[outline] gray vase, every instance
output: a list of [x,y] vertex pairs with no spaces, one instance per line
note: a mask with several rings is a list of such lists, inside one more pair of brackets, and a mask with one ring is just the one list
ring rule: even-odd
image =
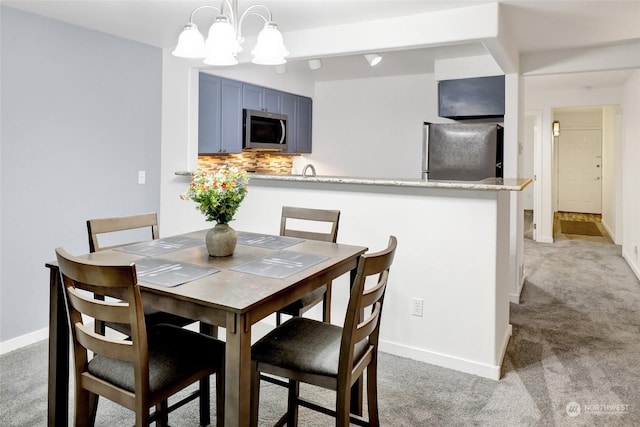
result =
[[229,256],[233,254],[237,243],[237,232],[227,224],[216,224],[213,228],[207,231],[205,240],[207,249],[210,256],[218,257]]

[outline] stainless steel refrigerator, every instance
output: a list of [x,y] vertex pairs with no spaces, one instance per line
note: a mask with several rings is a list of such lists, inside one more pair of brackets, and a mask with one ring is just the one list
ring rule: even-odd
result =
[[422,168],[422,179],[435,180],[480,181],[488,178],[503,177],[502,167],[503,155],[503,127],[496,124],[459,123],[434,124],[425,122],[423,127]]

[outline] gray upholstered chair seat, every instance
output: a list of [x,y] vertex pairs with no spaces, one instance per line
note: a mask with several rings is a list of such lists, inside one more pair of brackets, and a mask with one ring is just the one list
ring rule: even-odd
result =
[[305,295],[301,298],[295,301],[279,311],[280,312],[289,315],[293,316],[297,316],[300,311],[304,308],[308,306],[312,306],[322,301],[323,301],[324,295],[327,290],[327,286],[324,285]]
[[[194,323],[194,320],[186,318],[166,312],[161,311],[148,307],[144,307],[145,322],[149,328],[155,325],[168,324],[182,327]],[[105,325],[123,334],[127,335],[131,334],[130,328],[128,324],[115,323],[111,322],[105,322]]]
[[[194,373],[210,365],[212,361],[224,355],[225,349],[224,343],[213,338],[171,325],[157,325],[148,329],[149,367],[149,378],[150,392],[155,393],[176,382],[176,378],[183,378],[190,373]],[[133,363],[97,355],[88,363],[88,369],[91,374],[131,392],[135,392],[135,383]]]
[[[338,326],[302,317],[293,317],[255,343],[252,347],[252,359],[260,363],[264,363],[296,371],[332,377],[337,377],[339,356],[343,329]],[[355,345],[355,358],[361,357],[368,345],[363,341]]]

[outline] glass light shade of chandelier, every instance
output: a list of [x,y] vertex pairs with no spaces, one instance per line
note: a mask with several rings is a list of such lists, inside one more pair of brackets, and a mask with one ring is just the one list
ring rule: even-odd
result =
[[210,65],[234,65],[238,63],[236,56],[242,49],[237,39],[235,31],[226,16],[218,16],[215,21],[210,27],[207,39],[205,43],[206,55],[204,63]]
[[206,55],[205,42],[203,36],[198,30],[197,24],[191,23],[187,23],[184,28],[179,37],[178,44],[172,53],[175,56],[185,58],[204,58]]
[[264,27],[263,30],[259,33],[256,45],[251,52],[254,57],[252,62],[256,64],[267,65],[277,65],[286,63],[285,56],[289,55],[289,53],[284,45],[283,37],[277,28],[276,24],[272,22],[267,22]]

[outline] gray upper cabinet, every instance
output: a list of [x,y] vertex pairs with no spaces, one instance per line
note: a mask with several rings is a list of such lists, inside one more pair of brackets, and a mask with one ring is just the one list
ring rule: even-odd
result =
[[243,85],[243,98],[242,105],[244,109],[264,111],[275,113],[282,113],[283,92],[245,83]]
[[240,153],[242,149],[242,83],[206,74],[200,72],[199,81],[198,150],[199,154]]
[[248,109],[283,114],[287,115],[287,149],[284,153],[311,153],[311,138],[312,100],[309,98],[254,85],[203,73],[199,74],[199,86],[198,149],[199,154],[242,153],[243,137],[243,109]]
[[296,143],[297,139],[295,136],[297,131],[297,114],[298,96],[292,94],[284,93],[282,101],[282,114],[287,115],[287,146],[286,153],[296,153],[297,145]]
[[221,131],[220,133],[221,109],[221,79],[219,78],[201,73],[199,79],[198,147],[198,152],[201,154],[219,153],[221,149]]
[[221,148],[223,153],[238,153],[242,152],[243,138],[242,115],[242,83],[235,81],[226,79],[222,79],[221,118]]
[[246,109],[257,110],[262,110],[264,101],[264,88],[244,83],[242,90],[242,108]]
[[286,153],[311,153],[312,146],[311,141],[312,100],[306,97],[285,93],[283,95],[283,104],[282,113],[287,115],[287,148]]
[[295,135],[296,135],[296,152],[303,153],[312,153],[312,99],[306,97],[298,96],[297,115],[297,127]]
[[265,88],[264,97],[264,111],[276,113],[282,113],[283,103],[283,92],[277,91],[271,89]]

